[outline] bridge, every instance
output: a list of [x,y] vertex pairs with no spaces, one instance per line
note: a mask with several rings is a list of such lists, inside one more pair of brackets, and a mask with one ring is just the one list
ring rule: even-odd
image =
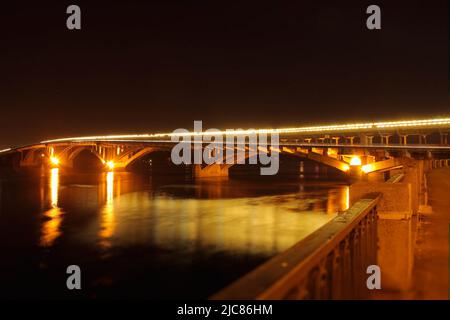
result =
[[[432,159],[436,162],[447,161],[450,146],[447,141],[450,130],[450,118],[430,119],[317,126],[271,129],[227,130],[223,131],[217,130],[147,134],[110,135],[63,138],[42,141],[34,144],[0,150],[0,158],[14,155],[19,158],[19,167],[35,167],[45,165],[52,167],[72,168],[80,152],[87,150],[94,155],[107,171],[116,170],[127,170],[132,163],[148,154],[159,151],[170,152],[179,139],[192,142],[191,149],[205,151],[210,142],[196,141],[196,137],[219,136],[224,141],[233,141],[233,163],[242,163],[254,152],[276,153],[313,161],[319,163],[355,177],[362,177],[381,173],[402,167],[407,159]],[[196,177],[227,176],[230,165],[225,158],[231,153],[226,153],[230,147],[224,146],[221,151],[223,155],[221,162],[205,165],[195,165],[193,172]],[[278,146],[269,145],[265,148],[251,142],[261,134],[271,135],[278,134],[279,138]]]
[[[192,151],[208,152],[209,136],[235,142],[231,148],[225,145],[221,150],[220,163],[194,165],[194,177],[228,176],[229,167],[249,158],[251,153],[260,152],[307,160],[332,168],[356,180],[348,189],[348,209],[285,252],[278,255],[209,298],[216,299],[336,299],[365,298],[371,295],[366,286],[366,268],[370,265],[379,265],[383,272],[383,288],[395,291],[408,291],[411,286],[414,243],[411,238],[411,218],[416,215],[419,221],[428,213],[432,212],[428,195],[427,175],[433,168],[450,166],[450,146],[447,139],[450,129],[450,118],[306,127],[274,129],[178,132],[154,134],[116,135],[77,137],[46,140],[34,144],[0,150],[0,162],[17,161],[18,168],[49,167],[72,168],[83,151],[93,155],[108,173],[115,170],[128,170],[135,161],[155,152],[169,153],[180,140],[188,144]],[[253,142],[259,134],[278,134],[278,145],[269,144],[265,147]],[[441,232],[436,234],[433,244],[438,246],[446,241]],[[433,224],[433,230],[446,230],[448,224]],[[448,177],[448,167],[440,170],[432,170]],[[230,154],[235,162],[231,165],[226,161]],[[442,208],[441,216],[448,215],[448,210]]]

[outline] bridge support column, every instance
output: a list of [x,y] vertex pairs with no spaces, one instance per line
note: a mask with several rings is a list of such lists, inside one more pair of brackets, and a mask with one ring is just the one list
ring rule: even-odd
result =
[[354,140],[355,136],[348,136],[347,138],[346,136],[347,142],[349,142],[352,146],[354,144]]
[[349,175],[351,179],[355,181],[362,180],[363,176],[363,173],[361,169],[361,166],[350,166]]
[[338,136],[336,137],[332,137],[332,138],[337,146],[339,144],[339,140],[342,138]]
[[419,135],[419,140],[420,142],[418,143],[423,144],[427,144],[427,134],[423,134]]
[[360,144],[367,145],[372,145],[373,143],[373,137],[375,136],[371,135],[365,134],[364,133],[359,135],[360,140]]
[[441,133],[440,136],[440,142],[443,146],[444,145],[448,144],[448,133]]
[[400,135],[401,143],[401,144],[406,145],[407,145],[407,139],[408,135]]
[[193,176],[196,178],[217,177],[228,177],[228,171],[229,167],[225,165],[219,164],[214,164],[206,166],[203,169],[201,165],[194,165],[193,172]]
[[33,150],[29,150],[24,156],[23,151],[22,153],[20,163],[20,167],[35,167],[39,166],[42,162],[42,157],[38,156],[42,153],[42,150],[31,149]]
[[392,135],[381,135],[382,139],[382,143],[386,145],[389,145],[389,140],[391,136]]

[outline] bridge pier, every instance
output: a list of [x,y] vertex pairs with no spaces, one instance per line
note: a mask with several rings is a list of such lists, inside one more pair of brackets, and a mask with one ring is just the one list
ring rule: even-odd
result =
[[355,136],[347,136],[346,138],[347,142],[351,144],[352,145],[354,144],[354,140]]
[[383,134],[385,135],[381,135],[382,141],[383,144],[388,145],[389,145],[389,141],[391,136],[393,135],[390,134]]
[[200,178],[219,177],[228,177],[229,167],[229,166],[222,164],[213,164],[202,168],[202,166],[197,164],[198,165],[194,165],[193,172],[193,177],[196,178]]
[[333,141],[334,139],[334,144],[338,145],[339,144],[339,140],[342,138],[338,136],[332,137]]
[[440,142],[443,146],[444,145],[448,144],[448,133],[440,133]]
[[407,141],[408,135],[400,135],[401,144],[406,145],[407,145]]
[[420,144],[427,144],[427,136],[429,135],[425,134],[420,134],[419,137]]
[[359,136],[359,138],[360,144],[367,145],[371,145],[373,144],[373,140],[374,136],[369,134],[361,133]]

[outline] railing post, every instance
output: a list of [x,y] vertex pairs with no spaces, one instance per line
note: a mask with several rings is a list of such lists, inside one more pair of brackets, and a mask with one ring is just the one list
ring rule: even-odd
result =
[[342,262],[343,262],[342,255],[342,241],[334,250],[332,254],[331,283],[331,299],[344,299],[342,287],[340,284],[344,282],[343,281]]
[[344,279],[343,284],[345,285],[341,285],[344,291],[344,295],[343,297],[344,299],[348,299],[350,298],[352,293],[351,291],[352,271],[351,256],[351,252],[350,235],[348,235],[343,242],[344,261],[341,272],[342,273],[344,274]]

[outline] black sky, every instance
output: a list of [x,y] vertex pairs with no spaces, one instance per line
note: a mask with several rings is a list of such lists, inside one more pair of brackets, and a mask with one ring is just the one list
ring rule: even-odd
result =
[[[206,127],[227,128],[274,127],[354,121],[371,121],[449,115],[448,56],[448,9],[446,0],[424,1],[285,1],[257,2],[235,1],[85,1],[19,1],[15,4],[2,4],[0,19],[0,104],[1,111],[0,147],[30,143],[47,138],[89,134],[169,131],[182,127],[191,129],[194,120],[203,120]],[[366,30],[366,7],[376,3],[382,8],[382,31]],[[66,30],[66,7],[71,4],[80,5],[82,12],[82,31]]]

